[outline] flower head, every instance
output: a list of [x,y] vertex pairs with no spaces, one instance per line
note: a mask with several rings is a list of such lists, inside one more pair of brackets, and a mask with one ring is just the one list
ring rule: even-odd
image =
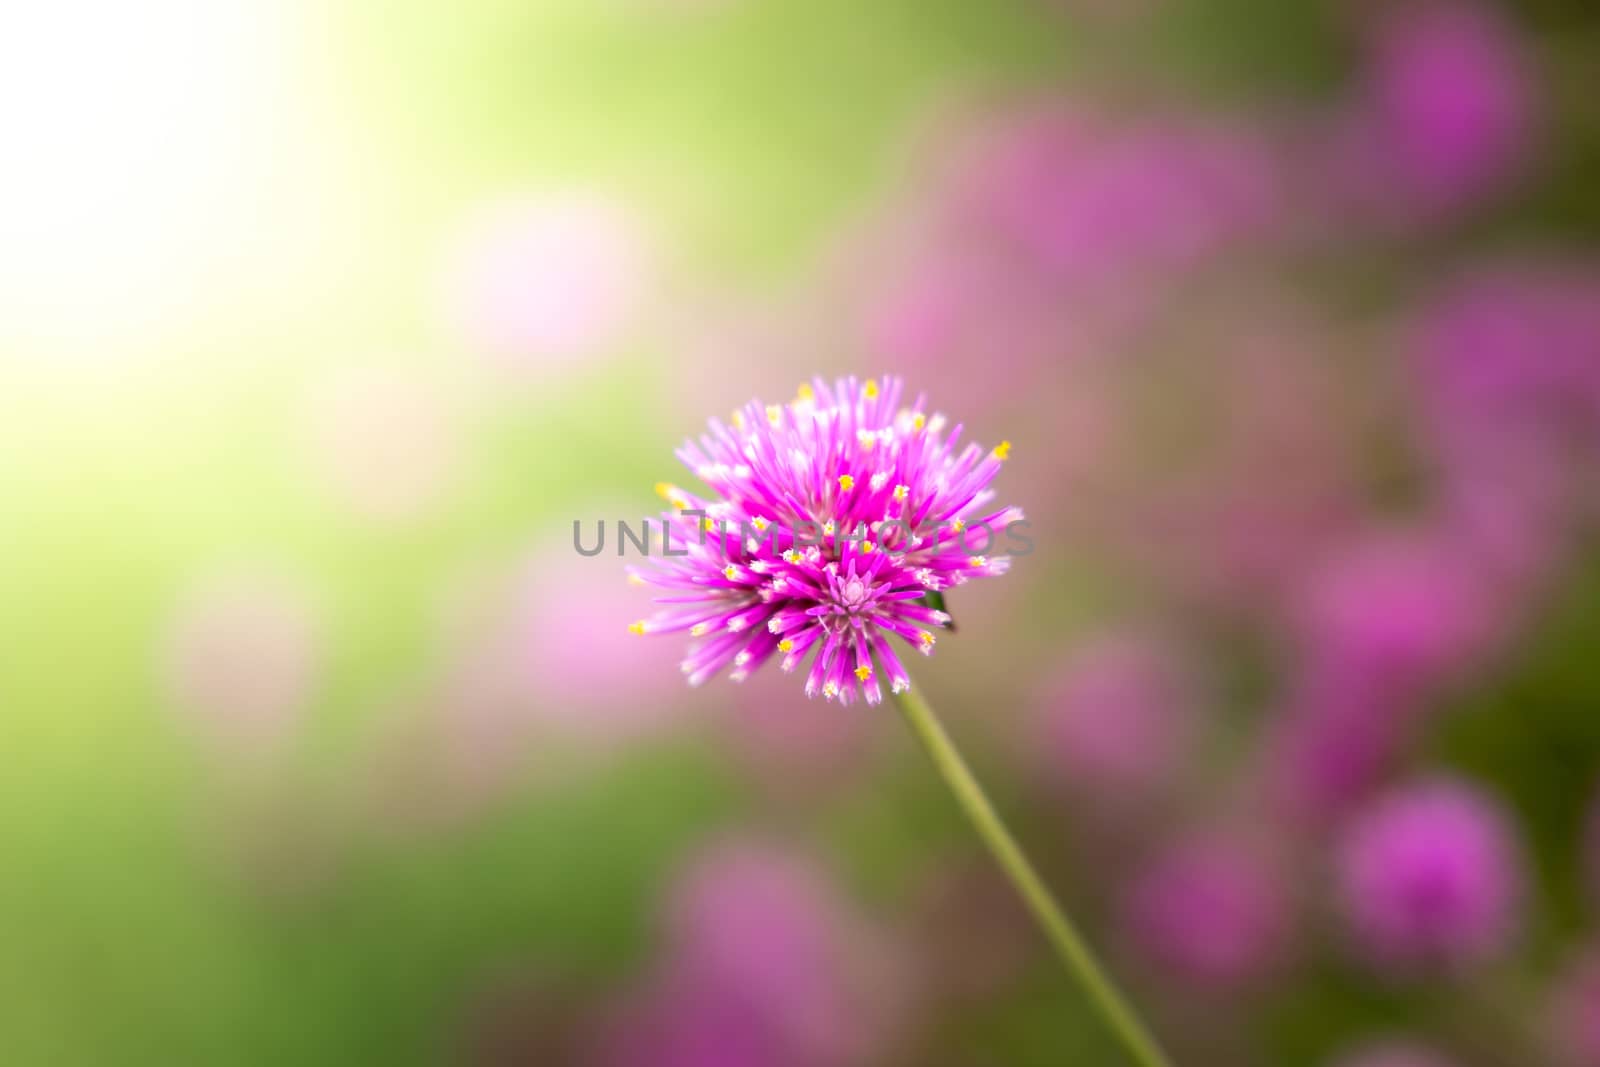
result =
[[1531,140],[1535,93],[1523,42],[1492,6],[1464,0],[1414,0],[1388,7],[1374,29],[1370,93],[1380,140],[1403,189],[1429,201],[1442,201],[1447,206],[1489,191],[1512,171]]
[[1383,800],[1353,825],[1340,856],[1340,878],[1344,907],[1359,945],[1377,962],[1401,969],[1422,965],[1465,965],[1484,961],[1504,949],[1515,931],[1522,880],[1521,853],[1513,826],[1501,807],[1472,787],[1449,779],[1408,787]]
[[632,627],[642,634],[687,631],[698,640],[681,666],[691,684],[699,684],[726,668],[739,681],[776,654],[789,672],[814,652],[805,685],[806,693],[851,703],[859,689],[869,703],[880,702],[884,678],[894,693],[909,688],[910,679],[888,640],[894,635],[926,655],[936,644],[932,628],[949,622],[949,615],[923,602],[927,594],[1007,571],[1010,559],[997,553],[1006,527],[1023,516],[1017,508],[992,509],[989,485],[1010,452],[1008,443],[989,451],[971,443],[959,448],[960,425],[946,433],[944,416],[927,414],[922,396],[904,406],[899,378],[859,381],[853,377],[830,384],[818,378],[787,405],[751,403],[676,454],[711,490],[705,497],[669,485],[660,488],[675,510],[664,516],[666,551],[633,573],[660,591],[662,610]]

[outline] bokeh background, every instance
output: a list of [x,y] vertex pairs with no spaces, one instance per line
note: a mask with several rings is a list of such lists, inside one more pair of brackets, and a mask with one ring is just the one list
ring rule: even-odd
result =
[[1011,899],[891,709],[805,701],[792,675],[683,687],[675,641],[627,635],[648,604],[614,559],[573,553],[571,524],[653,515],[677,443],[752,396],[782,402],[811,374],[903,374],[979,441],[1015,443],[997,489],[1029,513],[1039,551],[950,598],[959,628],[916,673],[1025,841],[1184,1065],[1426,1067],[1600,1063],[1600,556],[1600,10],[1581,0],[992,0],[478,0],[448,4],[341,0],[7,3],[0,40],[0,1053],[7,1064],[573,1064],[603,1067],[986,1067],[1120,1062]]

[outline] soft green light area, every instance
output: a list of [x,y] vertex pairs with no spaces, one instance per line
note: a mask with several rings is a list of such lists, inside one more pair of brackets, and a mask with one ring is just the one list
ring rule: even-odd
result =
[[[612,361],[495,398],[476,359],[443,339],[429,303],[438,257],[459,215],[478,199],[522,186],[597,186],[631,201],[660,234],[668,298],[712,278],[737,277],[756,289],[797,277],[843,219],[869,201],[924,117],[967,86],[1029,79],[1062,61],[1062,37],[1021,6],[848,2],[752,3],[699,12],[645,2],[399,4],[363,2],[298,6],[263,63],[283,86],[269,127],[237,131],[266,145],[243,209],[268,220],[258,245],[211,247],[204,231],[174,277],[191,295],[136,331],[110,323],[69,344],[32,322],[0,335],[0,714],[0,1030],[11,1065],[435,1063],[448,1060],[468,989],[498,966],[531,957],[558,974],[610,974],[637,951],[651,921],[645,899],[675,847],[731,810],[726,775],[695,745],[648,749],[580,786],[541,789],[457,833],[353,827],[374,740],[404,726],[406,701],[436,666],[439,604],[464,574],[533,543],[561,538],[579,503],[600,499],[649,506],[648,486],[670,469],[670,445],[707,413],[662,407],[673,337],[638,336]],[[165,698],[160,671],[170,616],[192,580],[236,564],[284,569],[314,589],[325,659],[305,725],[267,769],[212,764],[205,743]],[[353,518],[318,483],[307,443],[307,400],[324,374],[350,362],[405,367],[472,408],[458,469],[442,501],[418,521],[386,525]],[[75,271],[109,290],[126,284],[87,242]],[[55,301],[94,328],[95,308]]]

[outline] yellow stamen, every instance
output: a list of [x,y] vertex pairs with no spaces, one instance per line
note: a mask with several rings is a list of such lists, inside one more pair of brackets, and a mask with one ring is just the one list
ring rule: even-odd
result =
[[785,653],[793,652],[794,646],[794,640],[786,638],[780,641],[777,646],[779,651]]
[[920,632],[919,640],[922,646],[927,647],[932,647],[935,643],[935,637],[931,632],[925,631]]
[[816,395],[812,386],[808,383],[802,382],[799,386],[797,392],[797,401],[804,403],[812,403],[816,400]]
[[855,674],[858,679],[863,682],[867,681],[871,676],[873,672],[871,666],[863,664],[855,668]]
[[879,396],[879,388],[876,380],[870,380],[865,383],[863,392],[865,397],[870,400],[875,399]]
[[959,517],[953,520],[952,525],[954,532],[961,533],[965,528],[966,524],[964,520]]
[[709,624],[705,622],[700,622],[691,627],[690,632],[691,636],[696,637],[704,636],[710,629]]
[[702,527],[705,532],[712,532],[716,527],[716,521],[708,515],[702,519]]
[[861,546],[860,551],[863,555],[872,553],[876,549],[876,545],[870,541],[864,541]]
[[909,486],[902,484],[898,484],[893,491],[893,498],[898,502],[904,502],[907,498],[909,491]]
[[855,482],[853,475],[845,474],[838,477],[838,480],[841,490],[847,492],[853,489]]
[[833,520],[828,520],[823,527],[823,532],[825,536],[832,537],[836,531],[836,526]]
[[765,532],[769,526],[769,521],[762,517],[753,517],[751,524],[753,528],[758,532]]
[[644,578],[638,574],[630,572],[627,576],[628,583],[635,586],[643,586],[647,584]]
[[912,417],[911,424],[914,431],[919,431],[923,430],[926,424],[926,416],[920,412],[915,412]]
[[771,426],[776,427],[780,425],[782,416],[782,408],[778,405],[769,405],[766,409],[767,418]]
[[975,568],[987,567],[988,561],[986,557],[982,555],[973,555],[968,558],[968,565]]
[[736,565],[730,564],[725,567],[723,572],[725,577],[729,580],[736,580],[738,576],[738,571]]
[[994,449],[993,454],[994,458],[1003,462],[1008,459],[1011,447],[1009,440],[1004,440]]
[[735,409],[731,415],[731,421],[735,428],[741,431],[745,430],[746,422],[745,417],[742,411]]
[[801,560],[800,553],[793,549],[785,551],[782,555],[785,562],[792,564],[798,564]]
[[628,628],[629,632],[636,635],[642,635],[646,633],[648,628],[648,623],[644,620],[639,620],[630,624]]

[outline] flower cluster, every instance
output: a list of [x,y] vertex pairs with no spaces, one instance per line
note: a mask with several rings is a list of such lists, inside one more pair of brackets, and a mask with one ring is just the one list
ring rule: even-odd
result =
[[1010,558],[993,554],[1000,533],[1023,518],[1017,508],[992,509],[990,484],[1010,452],[1008,441],[989,451],[971,443],[958,447],[963,428],[928,410],[924,396],[906,403],[900,379],[851,379],[802,385],[792,403],[766,406],[754,401],[676,453],[711,491],[704,497],[664,483],[656,488],[673,509],[662,518],[666,552],[629,572],[634,580],[660,589],[658,614],[631,625],[636,634],[686,631],[699,640],[681,665],[691,684],[698,685],[728,667],[738,681],[776,654],[791,672],[815,649],[805,688],[808,695],[853,702],[858,686],[869,704],[881,701],[880,670],[895,693],[908,689],[911,681],[887,638],[897,636],[925,655],[936,644],[933,628],[950,622],[947,614],[925,600],[973,578],[1006,573]]

